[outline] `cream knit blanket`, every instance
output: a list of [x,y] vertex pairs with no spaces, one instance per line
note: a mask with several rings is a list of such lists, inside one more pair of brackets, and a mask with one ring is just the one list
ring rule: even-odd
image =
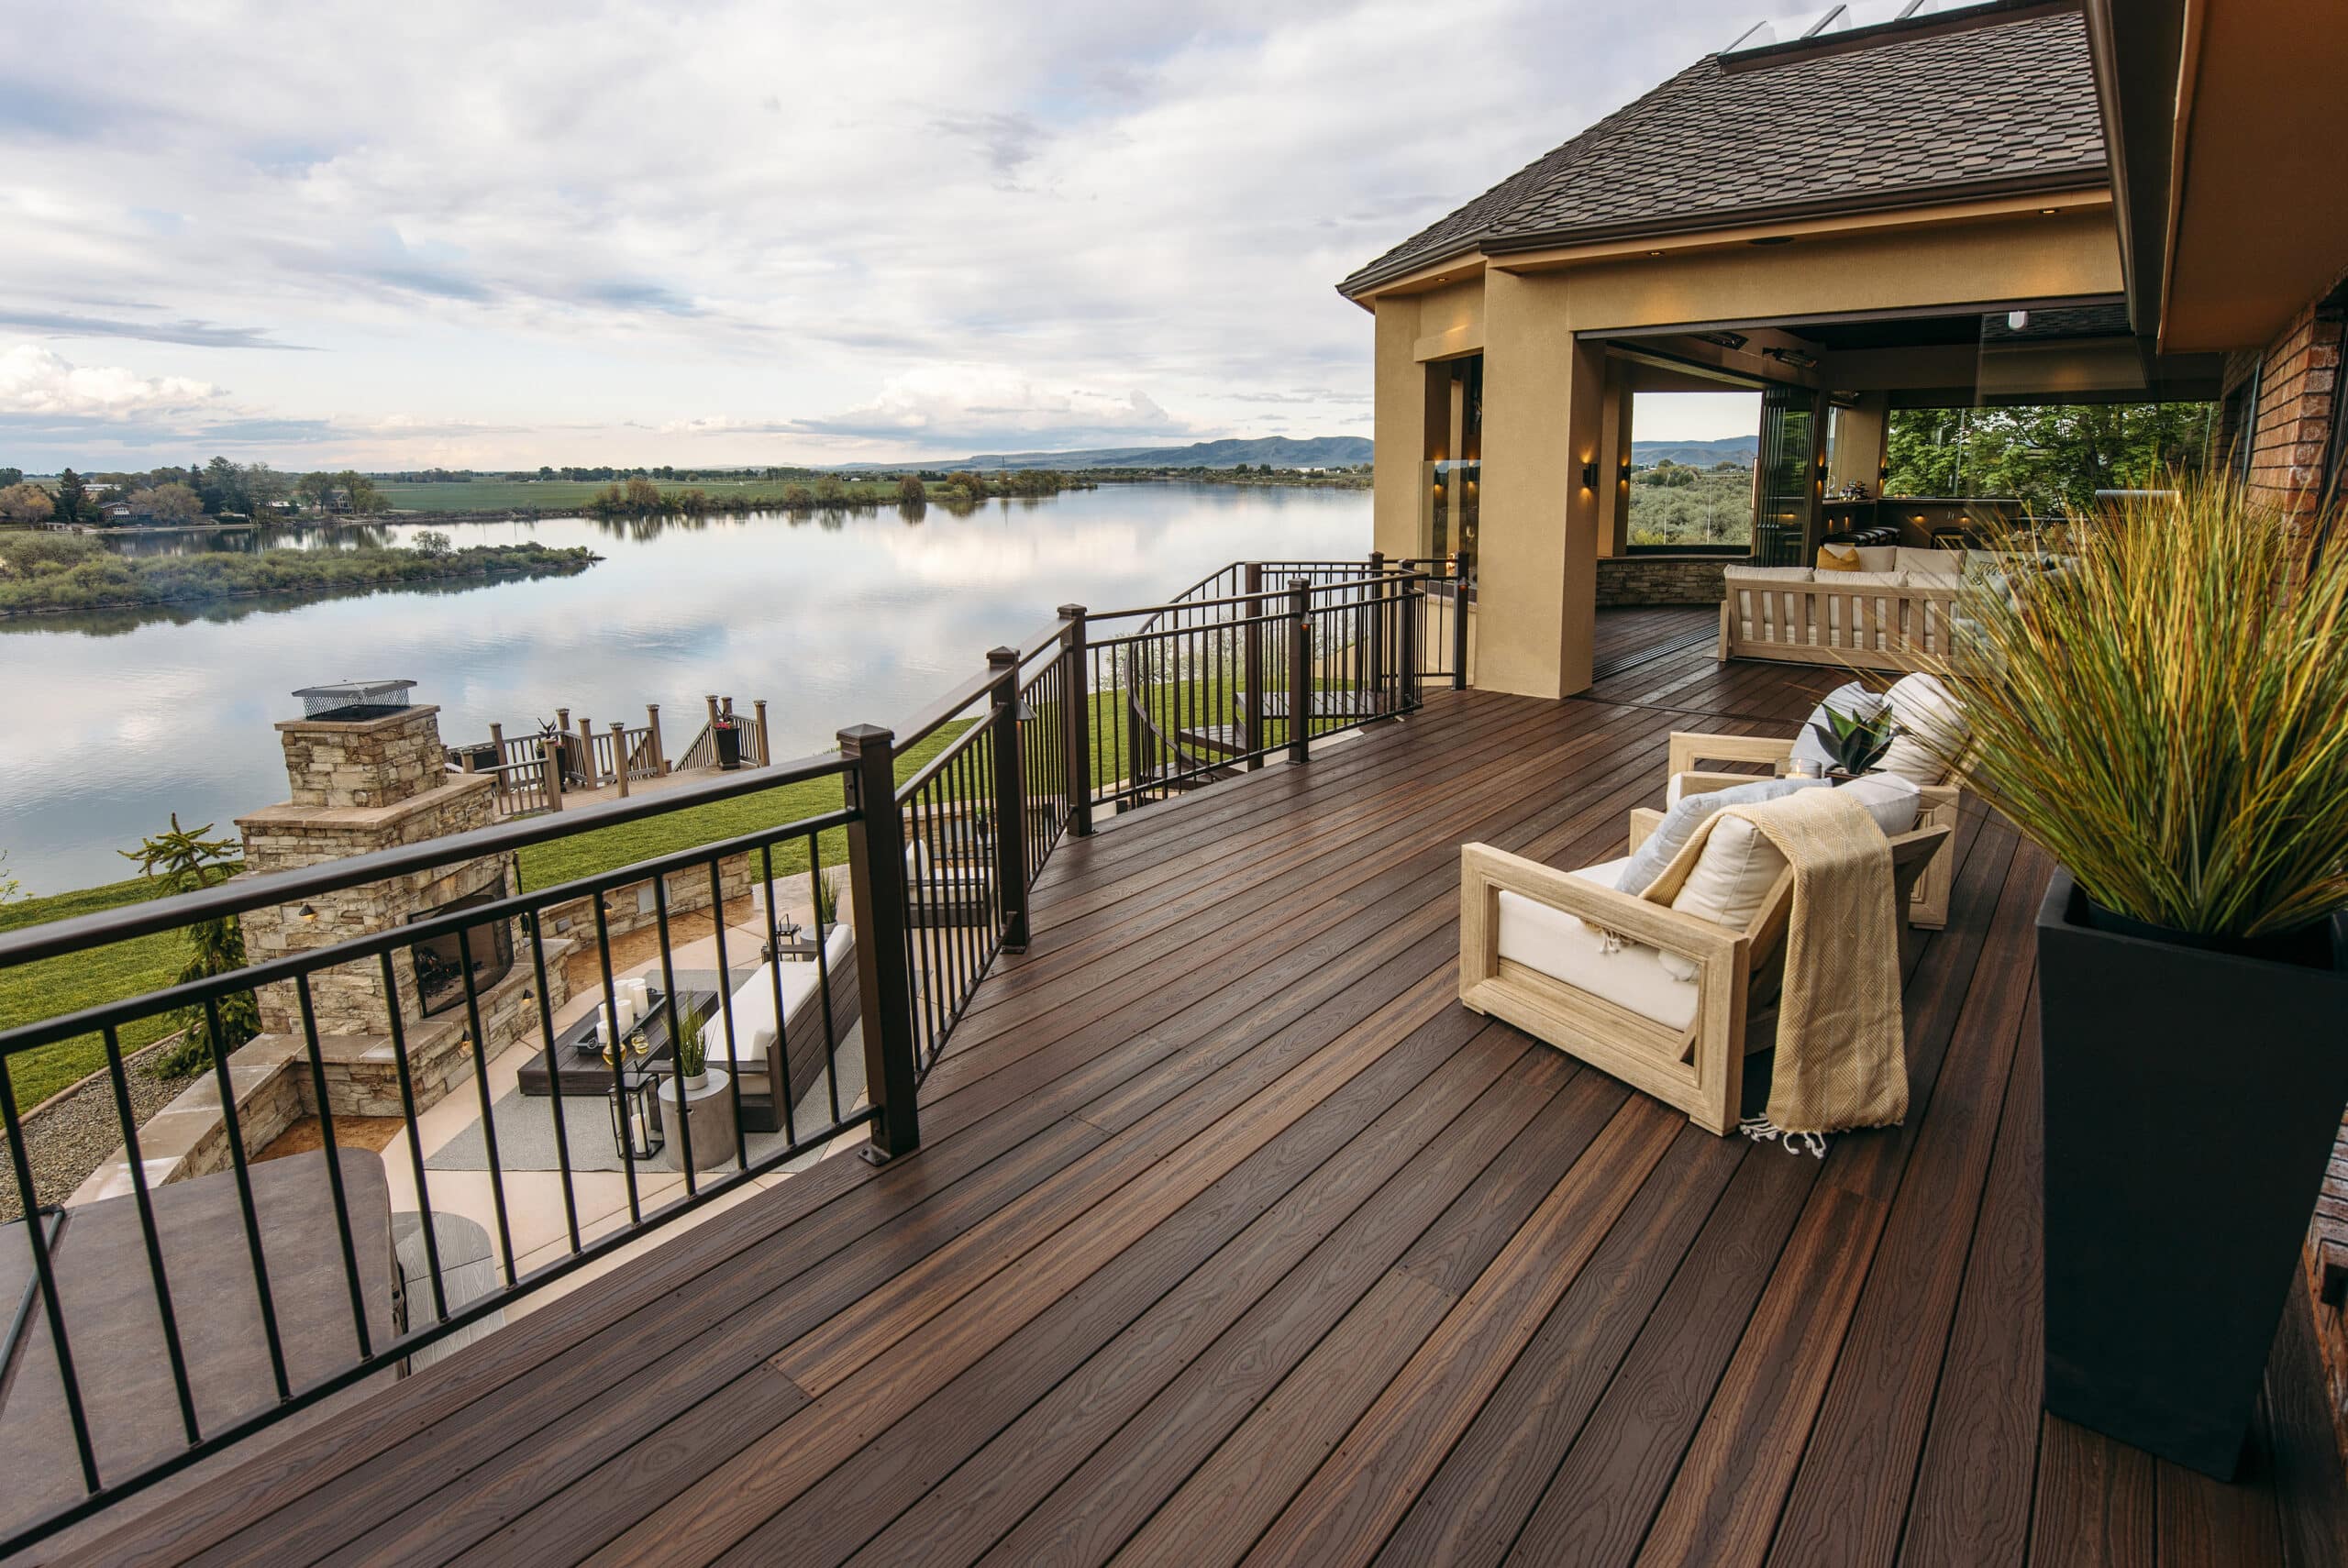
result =
[[1865,807],[1830,788],[1813,788],[1763,802],[1725,806],[1705,820],[1643,897],[1667,906],[1685,883],[1711,833],[1724,817],[1743,818],[1786,856],[1793,876],[1767,1124],[1746,1129],[1755,1135],[1811,1134],[1895,1124],[1904,1120],[1908,1100],[1895,893],[1890,845]]

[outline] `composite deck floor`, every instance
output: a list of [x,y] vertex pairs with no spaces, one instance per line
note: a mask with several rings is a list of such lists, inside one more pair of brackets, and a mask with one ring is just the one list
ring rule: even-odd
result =
[[1668,730],[1784,731],[1833,675],[1714,661],[1702,648],[1644,664],[1566,703],[1442,691],[1412,720],[1124,818],[1058,850],[1036,889],[1034,944],[998,966],[925,1091],[923,1151],[880,1170],[844,1157],[728,1210],[629,1268],[289,1441],[89,1551],[104,1562],[1034,1563],[2024,1564],[2340,1562],[2338,1479],[2301,1309],[2285,1320],[2247,1480],[2221,1486],[2041,1414],[2032,915],[2048,864],[1977,810],[1963,821],[1952,922],[1915,956],[1906,988],[1914,1109],[1904,1127],[1836,1139],[1823,1161],[1702,1133],[1663,1107],[1455,1001],[1457,845],[1485,840],[1569,867],[1618,853],[1629,807],[1656,801]]

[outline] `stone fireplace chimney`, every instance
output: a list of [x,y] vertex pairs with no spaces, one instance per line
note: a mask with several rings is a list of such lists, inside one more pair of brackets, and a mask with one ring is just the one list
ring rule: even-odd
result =
[[[292,798],[239,818],[247,869],[261,873],[294,868],[487,826],[494,818],[493,778],[449,769],[433,704],[408,706],[405,682],[371,682],[305,690],[307,715],[278,723]],[[310,976],[313,1015],[321,1036],[338,1037],[328,1055],[349,1071],[371,1059],[379,1065],[336,1110],[361,1114],[397,1113],[396,1086],[389,1038],[394,999],[421,1109],[471,1071],[463,960],[455,938],[396,949],[392,958],[395,997],[387,996],[380,960],[371,958]],[[242,927],[249,957],[256,963],[397,927],[453,906],[487,901],[510,891],[504,858],[481,856],[247,913]],[[514,966],[513,922],[494,922],[467,933],[487,1054],[492,1056],[535,1021],[535,1008],[521,1005],[528,965]],[[302,1020],[296,986],[282,981],[257,988],[261,1026],[270,1034],[301,1037]]]

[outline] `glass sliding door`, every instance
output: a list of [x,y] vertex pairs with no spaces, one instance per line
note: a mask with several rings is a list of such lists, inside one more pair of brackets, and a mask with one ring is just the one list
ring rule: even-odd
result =
[[1806,388],[1773,382],[1763,392],[1755,488],[1753,547],[1756,566],[1800,566],[1817,504],[1816,446],[1819,394]]

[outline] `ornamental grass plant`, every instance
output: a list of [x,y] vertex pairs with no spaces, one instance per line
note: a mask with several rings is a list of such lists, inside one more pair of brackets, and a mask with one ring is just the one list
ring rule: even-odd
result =
[[1989,547],[2012,558],[2005,572],[1967,572],[1955,612],[1966,626],[1956,668],[1938,670],[1958,694],[1970,734],[1963,771],[1973,789],[2065,865],[2093,905],[2127,919],[2222,944],[2283,936],[2348,906],[2348,549],[2313,547],[2320,531],[2218,479],[2179,478],[2173,491],[2140,495],[2113,516],[2072,517],[2073,544],[2058,556],[2015,528],[1994,529]]

